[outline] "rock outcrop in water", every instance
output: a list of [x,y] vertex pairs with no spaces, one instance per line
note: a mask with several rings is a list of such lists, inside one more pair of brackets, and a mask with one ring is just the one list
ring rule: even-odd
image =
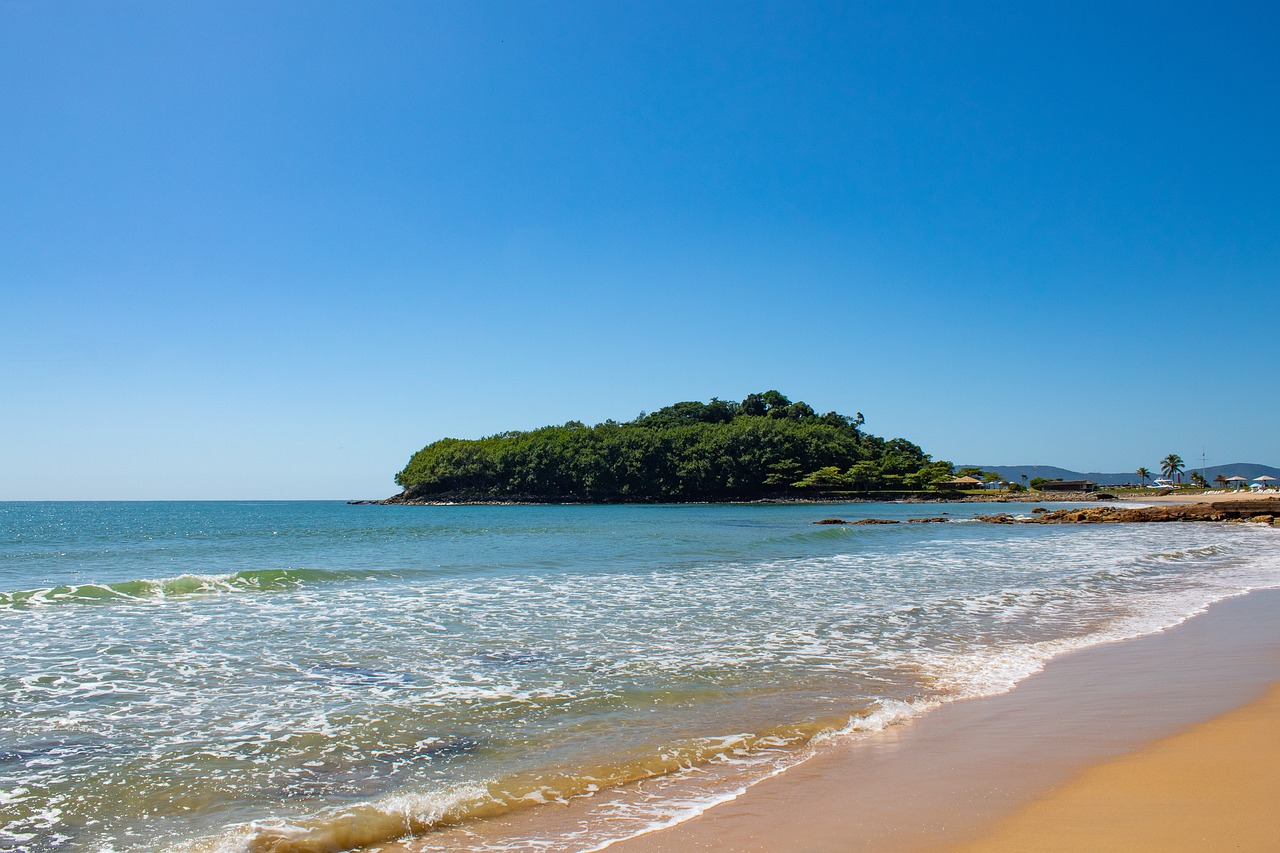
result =
[[1030,517],[1015,517],[1006,513],[990,516],[979,516],[976,520],[989,523],[1002,524],[1024,523],[1045,524],[1142,523],[1188,521],[1247,521],[1271,524],[1280,513],[1280,498],[1254,501],[1234,501],[1211,503],[1173,504],[1142,507],[1106,506],[1068,509],[1035,513]]
[[[1075,524],[1215,521],[1232,521],[1274,524],[1280,515],[1280,498],[1249,501],[1231,501],[1212,503],[1170,504],[1144,507],[1104,506],[1049,511],[1043,508],[1033,509],[1031,517],[1017,516],[1006,513],[978,516],[973,520],[993,524]],[[815,522],[815,524],[882,524],[899,522],[885,519],[863,519],[853,522],[833,518]],[[910,518],[908,523],[934,523],[949,521],[946,517]]]

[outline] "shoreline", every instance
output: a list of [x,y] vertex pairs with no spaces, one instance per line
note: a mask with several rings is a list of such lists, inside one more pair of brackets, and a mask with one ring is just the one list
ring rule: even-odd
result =
[[[183,576],[151,597],[153,579],[117,590],[126,598],[153,597],[160,606],[140,606],[97,587],[65,609],[29,616],[21,606],[6,611],[19,629],[33,620],[58,634],[17,632],[8,672],[33,671],[53,636],[61,648],[86,649],[105,618],[119,624],[142,664],[158,673],[137,691],[157,699],[126,720],[131,743],[145,744],[172,695],[191,695],[215,712],[184,734],[184,747],[156,764],[142,751],[78,752],[72,778],[52,763],[9,767],[14,782],[65,784],[78,809],[59,821],[72,833],[93,838],[103,814],[132,836],[192,840],[222,816],[200,799],[209,758],[238,769],[240,719],[271,721],[253,734],[272,743],[274,767],[244,771],[237,783],[255,796],[236,808],[253,823],[225,831],[261,849],[313,849],[348,836],[373,844],[418,829],[426,851],[451,832],[462,850],[504,849],[460,837],[487,833],[491,816],[589,816],[579,833],[513,834],[508,849],[587,850],[730,800],[783,763],[833,746],[829,730],[868,730],[962,695],[1003,692],[1068,648],[1160,631],[1248,588],[1280,586],[1280,542],[1272,529],[1219,525],[1161,528],[1003,530],[982,525],[844,532],[804,525],[825,511],[807,507],[495,511],[451,513],[355,513],[340,506],[187,507],[174,514],[103,506],[64,515],[122,552],[101,571],[135,580],[156,539],[199,534],[208,546],[184,562],[228,568],[278,553],[312,555],[316,568],[279,586],[256,569],[234,590],[216,576]],[[172,665],[164,649],[181,646],[202,623],[183,614],[215,616],[226,626],[212,655],[236,662],[237,690],[227,692],[216,667]],[[34,554],[67,556],[61,563],[34,560],[19,576],[37,579],[52,566],[72,575],[85,566],[55,534]],[[313,772],[317,743],[309,738],[315,708],[353,708],[321,741],[333,761]],[[303,652],[284,675],[272,668],[276,642]],[[235,529],[251,535],[235,548],[205,532]],[[919,727],[903,724],[882,735],[857,735],[883,744]],[[302,790],[315,799],[275,796],[280,777]],[[122,754],[131,771],[98,786],[93,773],[114,773]],[[971,747],[975,767],[965,778],[984,773],[989,751]],[[323,547],[273,538],[303,529]],[[153,819],[143,794],[176,808]],[[340,620],[337,646],[313,629]],[[880,508],[898,518],[926,513],[907,505]],[[344,779],[357,799],[344,801],[328,795]],[[124,714],[95,699],[86,711]],[[950,512],[967,517],[985,508],[956,506]],[[276,695],[282,678],[300,693]],[[82,692],[81,682],[67,679],[65,694]],[[34,506],[25,517],[39,521],[47,510]]]
[[870,493],[842,498],[779,497],[716,501],[699,500],[677,501],[668,500],[598,501],[565,497],[470,498],[462,495],[431,498],[405,498],[403,494],[381,499],[346,500],[345,504],[353,506],[700,506],[716,505],[737,506],[766,505],[830,505],[876,503],[900,503],[923,504],[948,503],[1066,503],[1111,502],[1153,504],[1190,504],[1224,502],[1247,502],[1280,498],[1277,492],[1214,491],[1186,494],[1169,494],[1165,493],[1113,495],[1102,490],[1093,492],[1028,492],[991,494],[940,493],[925,495],[907,492],[890,492],[879,495]]
[[591,824],[589,814],[608,815],[597,797],[578,798],[429,834],[383,848],[388,851],[503,849],[531,837],[546,851],[604,850],[643,853],[694,850],[743,851],[942,851],[981,838],[988,828],[1093,764],[1111,760],[1254,701],[1280,679],[1280,588],[1254,588],[1217,600],[1167,628],[1059,653],[1005,692],[952,700],[880,730],[833,738],[805,757],[714,801],[682,801],[645,782],[619,788],[668,801],[666,820],[638,832],[583,845],[580,831]]
[[396,499],[400,496],[384,499],[346,500],[345,504],[353,506],[661,506],[790,506],[895,503],[919,504],[956,503],[1075,503],[1113,500],[1093,493],[1056,492],[1052,493],[1024,493],[1009,495],[989,495],[940,494],[928,497],[898,493],[886,496],[866,496],[838,498],[763,498],[744,500],[704,501],[695,500],[681,501],[592,501],[567,498],[527,499]]
[[[758,782],[734,800],[715,806],[686,821],[612,844],[608,849],[620,853],[662,853],[685,850],[754,851],[799,850],[980,851],[986,834],[1077,776],[1249,705],[1280,684],[1280,589],[1265,589],[1222,600],[1174,627],[1156,633],[1072,651],[1050,660],[1043,669],[1002,694],[955,701],[869,738],[836,744],[784,773]],[[1009,849],[1039,849],[1022,831]],[[1238,814],[1222,820],[1251,821],[1250,814]]]

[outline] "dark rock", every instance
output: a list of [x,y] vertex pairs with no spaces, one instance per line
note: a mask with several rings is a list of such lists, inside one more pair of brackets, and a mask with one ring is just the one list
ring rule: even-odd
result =
[[949,518],[939,516],[937,517],[911,518],[907,519],[907,523],[941,523],[948,522]]
[[812,522],[816,525],[843,525],[851,523],[849,521],[837,518],[828,518],[823,520]]
[[1243,521],[1280,515],[1280,499],[1269,500],[1183,504],[1169,504],[1146,507],[1131,507],[1109,506],[1062,510],[1040,514],[1024,521],[1028,523],[1060,524],[1083,523],[1128,523],[1194,521]]

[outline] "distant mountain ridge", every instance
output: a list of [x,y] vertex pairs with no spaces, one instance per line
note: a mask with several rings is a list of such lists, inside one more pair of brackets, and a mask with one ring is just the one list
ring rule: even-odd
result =
[[[984,471],[995,471],[1005,480],[1012,482],[1021,482],[1024,474],[1028,480],[1039,477],[1068,480],[1089,480],[1102,485],[1116,485],[1140,482],[1134,472],[1081,472],[1049,465],[979,465]],[[1257,477],[1266,475],[1280,479],[1280,468],[1256,463],[1233,463],[1206,467],[1203,474],[1211,484],[1217,475],[1221,474],[1226,477],[1241,476],[1250,481]],[[1188,463],[1183,475],[1183,479],[1192,472],[1201,469]],[[1151,467],[1152,477],[1162,476],[1156,463]]]

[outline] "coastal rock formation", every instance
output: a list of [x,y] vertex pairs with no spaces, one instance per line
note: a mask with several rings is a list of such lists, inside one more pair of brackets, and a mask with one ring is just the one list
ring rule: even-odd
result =
[[[1193,521],[1231,521],[1261,523],[1273,525],[1280,514],[1280,498],[1251,501],[1234,501],[1210,503],[1175,504],[1141,507],[1107,506],[1079,508],[1051,511],[1037,507],[1031,516],[1018,517],[1007,513],[978,516],[973,520],[991,524],[1076,524]],[[869,518],[851,522],[840,519],[825,519],[814,524],[897,524],[895,520]],[[909,518],[907,523],[930,523],[947,522],[948,517]]]
[[1060,524],[1083,523],[1118,523],[1186,521],[1256,521],[1260,523],[1272,523],[1275,515],[1280,514],[1280,498],[1267,500],[1184,504],[1171,504],[1143,507],[1104,506],[1053,511],[1022,520],[1027,523]]

